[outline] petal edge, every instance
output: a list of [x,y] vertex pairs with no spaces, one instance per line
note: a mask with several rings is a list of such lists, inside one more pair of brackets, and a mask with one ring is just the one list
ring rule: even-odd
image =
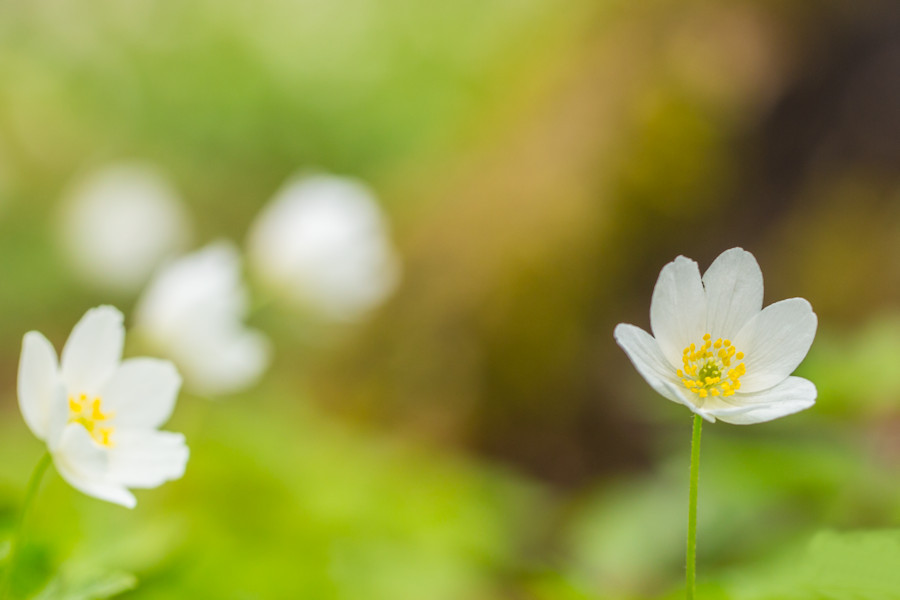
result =
[[734,339],[734,347],[745,354],[744,363],[747,373],[741,377],[742,393],[753,393],[772,388],[786,379],[804,359],[814,339],[817,326],[817,317],[808,301],[801,298],[791,298],[769,305],[751,319],[740,331]]
[[791,376],[773,388],[762,392],[751,394],[736,394],[735,397],[749,410],[716,415],[720,420],[733,424],[740,425],[755,424],[769,421],[807,409],[814,405],[817,395],[817,390],[814,384],[807,379]]
[[103,385],[115,370],[121,360],[125,334],[122,313],[114,307],[107,305],[89,309],[74,327],[62,351],[61,360],[62,378],[66,385],[68,393],[85,393],[89,395],[99,394]]
[[636,326],[622,323],[616,326],[614,333],[614,337],[617,343],[626,354],[637,371],[654,390],[667,399],[682,404],[687,404],[684,398],[679,394],[675,385],[675,372],[662,352],[657,342],[650,334]]
[[675,370],[681,367],[681,352],[686,345],[692,342],[700,342],[706,323],[706,296],[697,262],[679,255],[675,260],[665,265],[660,273],[651,298],[650,317],[652,333],[664,355]]
[[702,278],[707,297],[707,315],[705,332],[711,333],[712,338],[733,339],[744,325],[762,309],[763,297],[763,277],[762,272],[753,254],[740,248],[733,248],[722,253],[716,258],[704,274]]
[[58,408],[58,395],[64,395],[60,380],[56,353],[52,345],[42,334],[36,331],[29,331],[23,339],[17,378],[17,391],[19,407],[26,424],[38,439],[45,441],[50,433],[51,428],[50,420]]

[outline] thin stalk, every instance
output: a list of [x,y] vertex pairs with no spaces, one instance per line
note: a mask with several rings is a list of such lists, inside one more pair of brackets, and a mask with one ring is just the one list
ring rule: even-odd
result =
[[17,561],[19,551],[24,541],[24,527],[27,515],[37,493],[44,473],[51,462],[51,455],[46,451],[35,467],[30,477],[27,487],[24,501],[17,520],[10,543],[10,547],[6,567],[3,572],[0,590],[4,599],[11,597],[10,592],[12,577]]
[[700,446],[701,438],[702,416],[694,414],[693,429],[691,452],[688,528],[687,535],[686,564],[686,599],[691,600],[695,599],[696,553],[697,503],[698,491]]

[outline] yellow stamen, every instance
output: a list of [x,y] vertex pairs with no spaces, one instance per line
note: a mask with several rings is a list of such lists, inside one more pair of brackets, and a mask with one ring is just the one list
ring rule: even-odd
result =
[[70,412],[68,422],[81,424],[98,444],[108,447],[113,446],[112,436],[114,432],[114,427],[101,427],[100,424],[109,420],[114,416],[111,412],[102,412],[102,400],[97,396],[90,400],[86,394],[81,394],[76,397],[71,395],[68,399]]
[[740,389],[740,378],[747,372],[743,362],[744,354],[737,351],[729,339],[718,338],[714,342],[710,333],[704,333],[699,348],[694,342],[684,348],[682,355],[683,368],[675,371],[685,387],[701,399],[709,397],[732,396]]

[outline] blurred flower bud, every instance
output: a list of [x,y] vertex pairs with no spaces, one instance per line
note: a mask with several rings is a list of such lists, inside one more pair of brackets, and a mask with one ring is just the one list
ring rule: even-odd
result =
[[178,364],[185,378],[186,386],[195,393],[215,395],[239,391],[254,384],[270,363],[270,348],[268,339],[258,331],[245,328],[242,322],[248,308],[247,292],[241,279],[240,256],[233,244],[223,241],[211,244],[202,249],[182,257],[162,268],[145,290],[135,310],[135,330],[155,349]]
[[313,175],[289,180],[259,216],[250,231],[248,241],[249,259],[264,283],[289,298],[313,309],[327,317],[338,320],[354,320],[382,302],[395,288],[399,278],[400,263],[389,237],[388,225],[372,191],[363,183],[353,179],[324,175]]
[[135,292],[146,282],[156,267],[185,248],[190,240],[191,232],[188,216],[177,193],[160,172],[150,165],[122,163],[106,166],[87,175],[74,185],[64,199],[61,224],[61,242],[67,260],[89,282],[114,292]]

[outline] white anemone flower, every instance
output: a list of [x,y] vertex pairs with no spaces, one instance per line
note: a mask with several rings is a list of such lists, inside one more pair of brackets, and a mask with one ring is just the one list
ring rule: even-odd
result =
[[258,331],[246,328],[242,322],[248,310],[248,294],[242,281],[240,255],[232,243],[221,241],[179,258],[161,269],[146,288],[135,310],[135,330],[158,351],[176,362],[184,373],[187,386],[195,392],[206,395],[216,395],[239,391],[255,383],[268,366],[270,359],[270,346],[267,338]]
[[64,200],[60,222],[61,230],[60,240],[67,259],[75,270],[90,283],[115,292],[136,292],[163,261],[176,255],[186,247],[191,236],[189,220],[180,197],[166,178],[154,166],[135,163],[111,164],[90,173],[75,184]]
[[101,306],[88,311],[74,328],[65,345],[59,363],[54,348],[40,332],[30,331],[24,337],[18,377],[18,400],[24,420],[35,436],[46,443],[57,471],[68,483],[85,494],[131,508],[137,501],[128,488],[152,488],[183,476],[189,452],[182,434],[156,430],[171,417],[182,380],[171,362],[150,358],[121,359],[125,334],[122,313],[110,306]]
[[359,180],[326,175],[312,175],[289,180],[259,216],[250,231],[248,239],[249,260],[263,282],[290,299],[311,307],[325,316],[338,320],[355,320],[380,303],[394,290],[399,278],[399,261],[389,237],[388,224],[372,191]]
[[807,354],[816,332],[817,318],[809,303],[800,297],[783,300],[763,308],[763,277],[757,262],[751,253],[735,248],[721,253],[701,278],[697,263],[680,255],[662,269],[652,295],[650,317],[653,336],[633,325],[619,323],[613,335],[637,370],[655,391],[668,399],[686,406],[695,413],[712,422],[717,419],[734,424],[752,424],[771,420],[808,408],[814,404],[818,392],[811,381],[791,375]]

